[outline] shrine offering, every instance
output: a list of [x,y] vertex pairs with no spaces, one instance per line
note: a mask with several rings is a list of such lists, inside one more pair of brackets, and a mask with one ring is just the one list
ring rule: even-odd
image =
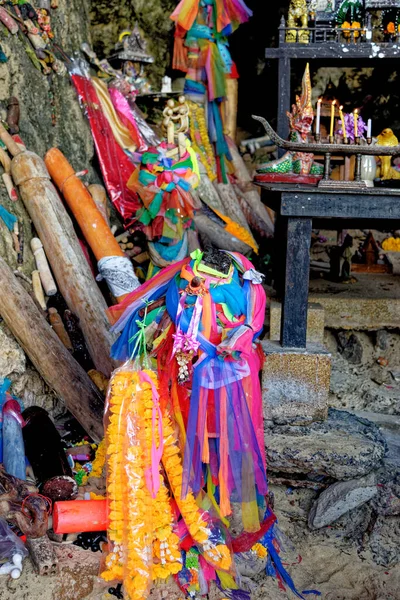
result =
[[92,197],[67,160],[57,148],[53,148],[46,153],[45,162],[51,176],[65,198],[98,262],[100,277],[105,279],[113,295],[118,299],[122,300],[125,295],[139,286],[131,261],[124,254]]
[[[110,315],[121,315],[113,330],[123,332],[113,348],[113,356],[121,360],[135,352],[135,337],[138,331],[137,316],[145,301],[155,301],[164,297],[165,305],[152,309],[150,303],[145,323],[154,332],[152,353],[157,356],[160,379],[161,404],[171,402],[175,416],[180,428],[180,439],[185,448],[182,476],[182,492],[184,498],[190,488],[196,495],[207,482],[206,472],[218,490],[218,511],[223,516],[230,514],[230,500],[233,493],[243,503],[243,520],[246,531],[255,531],[259,526],[257,499],[266,493],[265,459],[262,438],[262,421],[260,388],[257,374],[261,365],[257,345],[253,348],[253,343],[262,327],[265,307],[265,293],[261,285],[262,279],[254,270],[251,263],[241,255],[214,251],[199,252],[163,271],[144,286],[140,296],[134,293],[127,297],[122,306],[110,309]],[[238,474],[246,471],[246,483]],[[171,388],[171,401],[165,396]],[[231,478],[230,473],[237,473],[237,477]],[[215,445],[216,437],[221,441]],[[196,368],[192,363],[197,359]]]
[[188,255],[190,239],[187,232],[194,229],[193,218],[195,209],[201,207],[191,192],[198,185],[199,174],[196,156],[184,134],[189,128],[188,116],[189,110],[184,97],[180,97],[177,104],[172,100],[168,101],[164,114],[164,127],[168,140],[142,154],[140,168],[134,172],[128,183],[128,187],[138,195],[143,205],[136,213],[136,218],[149,241],[149,251],[152,264],[147,275],[148,279],[159,268],[180,260]]
[[38,233],[60,289],[69,307],[79,316],[82,329],[92,357],[98,369],[106,374],[111,372],[112,366],[108,356],[111,340],[107,325],[103,316],[106,305],[99,289],[95,286],[88,286],[87,282],[93,280],[92,274],[80,247],[71,220],[61,202],[56,190],[50,181],[50,177],[43,161],[39,156],[20,147],[0,124],[0,137],[14,157],[11,166],[13,178],[18,186],[21,197]]
[[23,420],[21,416],[21,410],[19,402],[10,397],[5,403],[2,410],[3,414],[3,459],[4,467],[7,473],[22,480],[26,480],[26,468],[24,443],[22,433]]
[[[322,176],[323,168],[319,163],[315,162],[313,154],[309,152],[298,152],[288,151],[281,158],[261,164],[257,167],[255,181],[276,181],[306,183],[313,184],[317,183]],[[296,96],[296,104],[292,104],[292,112],[287,114],[290,126],[290,141],[300,144],[304,144],[306,150],[306,147],[314,118],[314,112],[311,101],[312,89],[310,76],[309,65],[307,64],[303,77],[302,84],[302,92],[301,96]],[[333,139],[333,133],[335,109],[335,104],[332,102],[331,113],[330,135]]]
[[225,102],[228,92],[227,79],[238,77],[236,67],[229,53],[227,38],[241,24],[247,21],[252,13],[243,2],[236,0],[214,0],[203,3],[194,3],[190,0],[182,0],[171,16],[176,25],[173,68],[186,72],[185,93],[190,99],[202,106],[207,106],[208,120],[208,135],[213,144],[218,168],[219,179],[226,182],[229,168],[228,162],[231,158],[224,132],[225,110]]
[[75,64],[71,71],[71,77],[81,104],[85,109],[85,113],[88,119],[106,189],[112,202],[122,217],[129,223],[139,207],[137,196],[127,188],[127,183],[134,170],[134,167],[127,155],[115,139],[113,130],[104,112],[94,84],[85,69]]

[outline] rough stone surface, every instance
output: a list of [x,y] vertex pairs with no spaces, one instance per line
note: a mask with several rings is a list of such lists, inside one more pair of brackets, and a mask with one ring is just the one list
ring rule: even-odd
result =
[[351,364],[359,364],[362,362],[362,358],[363,348],[361,343],[356,334],[349,334],[345,332],[339,332],[338,335],[339,347],[339,351],[347,361]]
[[[332,406],[358,411],[364,411],[379,414],[400,415],[400,335],[396,332],[379,330],[376,334],[365,332],[343,332],[335,333],[325,330],[325,343],[332,355],[332,366],[329,402]],[[346,338],[355,335],[362,348],[362,360],[358,365],[352,364],[338,350],[341,345],[337,342],[341,333]]]
[[392,251],[388,251],[384,253],[392,267],[392,271],[394,275],[400,275],[400,257],[398,252]]
[[240,576],[248,577],[253,578],[255,577],[264,571],[267,562],[267,558],[262,558],[258,557],[255,553],[251,552],[245,552],[241,553],[235,554],[235,563],[236,569]]
[[266,355],[262,376],[262,384],[264,416],[268,420],[296,420],[301,423],[310,420],[320,420],[326,418],[330,375],[330,355],[319,345],[310,346],[306,352],[284,349],[276,342],[263,341],[263,349]]
[[400,516],[387,517],[379,516],[375,524],[370,540],[370,546],[372,551],[374,562],[385,567],[390,567],[400,563],[400,546],[399,542],[400,534]]
[[[322,344],[324,337],[324,310],[322,306],[316,303],[308,303],[307,336],[307,343],[317,343]],[[270,329],[269,338],[274,341],[280,340],[281,316],[281,303],[271,299],[270,306]]]
[[[16,96],[20,104],[20,135],[28,148],[43,157],[46,151],[53,146],[59,147],[78,172],[88,167],[91,183],[98,180],[91,163],[94,153],[90,130],[79,104],[76,93],[67,74],[62,76],[57,75],[45,76],[34,67],[25,49],[27,44],[24,34],[2,36],[1,46],[9,61],[0,64],[0,116],[5,119],[8,97]],[[62,406],[31,365],[7,328],[2,324],[0,328],[0,377],[9,377],[12,382],[11,392],[22,398],[26,406],[37,403],[56,415],[62,410]],[[88,11],[90,3],[77,0],[59,0],[59,7],[51,12],[52,26],[55,33],[55,39],[69,55],[78,50],[82,42],[90,40]],[[31,222],[21,200],[10,201],[2,182],[0,188],[0,204],[18,217],[20,229],[24,234],[23,266],[17,266],[17,255],[13,247],[11,234],[0,219],[0,254],[13,270],[20,268],[29,278],[35,266],[29,242],[34,234]],[[32,287],[22,281],[28,292],[32,293]]]
[[385,454],[386,447],[384,438],[377,427],[368,421],[357,417],[347,412],[330,409],[327,420],[323,422],[315,422],[305,426],[271,425],[266,427],[265,436],[269,469],[274,472],[313,474],[329,476],[339,480],[347,480],[366,475],[379,466]]
[[387,331],[385,330],[378,330],[376,333],[376,346],[382,350],[387,350],[389,343],[389,335]]
[[322,492],[314,504],[309,514],[308,521],[309,527],[317,529],[324,527],[332,523],[338,519],[344,514],[371,500],[377,493],[377,487],[374,477],[366,477],[368,478],[350,480],[343,482],[338,482],[330,486]]
[[113,53],[115,44],[122,31],[127,29],[131,30],[136,22],[143,31],[148,44],[148,49],[154,57],[154,63],[146,68],[146,72],[152,77],[156,90],[160,90],[161,78],[171,64],[171,46],[173,23],[168,17],[176,7],[177,3],[173,0],[128,0],[99,0],[91,6],[90,18],[94,47],[100,58],[106,57]]

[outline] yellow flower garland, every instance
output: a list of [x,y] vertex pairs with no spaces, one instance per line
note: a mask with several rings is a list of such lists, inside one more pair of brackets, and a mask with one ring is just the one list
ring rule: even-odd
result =
[[[139,600],[147,597],[151,582],[155,578],[165,578],[180,571],[182,567],[179,546],[179,539],[173,531],[173,518],[168,491],[159,472],[160,484],[156,497],[152,498],[147,486],[145,474],[151,463],[151,447],[153,442],[159,447],[158,412],[155,421],[155,426],[153,431],[153,405],[154,401],[152,387],[149,381],[142,381],[139,372],[123,368],[115,373],[111,381],[108,399],[109,422],[106,433],[107,457],[107,490],[109,502],[109,538],[113,545],[106,559],[106,570],[101,574],[106,581],[123,580],[124,588],[130,600]],[[156,377],[152,371],[144,371],[147,377],[156,385]]]
[[208,176],[211,181],[216,180],[216,165],[214,151],[209,139],[205,117],[204,108],[194,102],[190,101],[188,103],[190,111],[190,137],[192,142],[192,146],[194,150],[198,155],[202,163],[206,170]]

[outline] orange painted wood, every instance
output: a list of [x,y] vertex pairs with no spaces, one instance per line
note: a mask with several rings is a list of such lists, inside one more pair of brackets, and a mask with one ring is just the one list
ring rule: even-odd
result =
[[124,256],[124,254],[90,193],[79,177],[77,177],[73,168],[63,154],[58,148],[52,148],[47,153],[44,160],[49,173],[52,179],[60,191],[78,223],[87,242],[98,261],[102,258],[110,256]]

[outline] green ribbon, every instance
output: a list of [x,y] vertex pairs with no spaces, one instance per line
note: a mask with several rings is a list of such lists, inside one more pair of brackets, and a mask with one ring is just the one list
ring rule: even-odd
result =
[[130,360],[133,360],[137,352],[139,356],[143,356],[143,364],[144,368],[149,368],[150,364],[147,352],[147,346],[146,341],[145,330],[147,325],[146,321],[147,317],[148,307],[154,302],[146,300],[145,303],[145,311],[144,316],[142,320],[136,320],[136,324],[138,328],[138,332],[133,336],[129,339],[129,343],[133,343],[136,339],[135,345],[131,354]]

